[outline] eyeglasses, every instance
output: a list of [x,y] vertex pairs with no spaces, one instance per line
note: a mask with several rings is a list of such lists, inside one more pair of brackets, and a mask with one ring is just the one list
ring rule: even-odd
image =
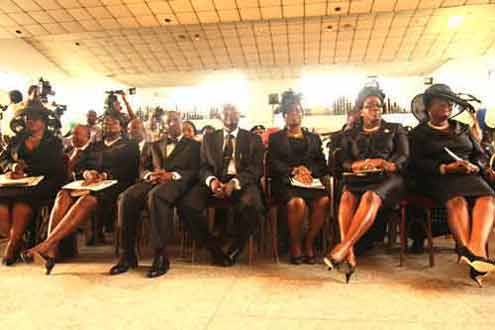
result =
[[382,104],[368,104],[364,106],[363,105],[363,109],[369,110],[372,109],[383,109],[384,107],[384,105]]

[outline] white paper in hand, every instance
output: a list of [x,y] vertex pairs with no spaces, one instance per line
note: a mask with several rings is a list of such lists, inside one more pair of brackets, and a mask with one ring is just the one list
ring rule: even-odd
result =
[[0,175],[0,187],[30,187],[37,186],[44,178],[44,176],[22,177],[24,178],[16,179],[11,179],[6,177],[6,175]]
[[77,180],[79,181],[74,181],[70,183],[63,186],[63,189],[74,190],[83,190],[96,191],[100,191],[105,189],[116,184],[119,181],[115,180],[104,180],[94,184],[86,185],[84,184],[84,180]]
[[295,187],[305,188],[310,189],[319,189],[321,190],[326,189],[319,179],[316,179],[314,178],[312,183],[308,185],[302,182],[301,182],[294,178],[291,178],[291,185]]

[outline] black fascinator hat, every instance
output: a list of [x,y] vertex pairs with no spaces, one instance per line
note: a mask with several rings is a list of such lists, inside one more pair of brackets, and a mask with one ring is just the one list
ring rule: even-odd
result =
[[369,97],[374,96],[379,98],[382,104],[384,103],[385,98],[385,94],[380,88],[372,86],[369,86],[362,88],[358,95],[355,102],[354,111],[352,112],[359,112],[363,108],[365,100]]
[[479,100],[469,94],[455,93],[447,84],[434,84],[429,87],[421,94],[414,97],[411,103],[411,110],[413,114],[418,120],[420,122],[428,121],[428,115],[427,111],[430,106],[433,99],[438,98],[445,100],[452,103],[452,112],[450,118],[454,118],[466,110],[471,112],[475,111],[473,106],[468,102],[474,101],[479,102]]
[[300,93],[296,93],[292,90],[289,90],[282,93],[282,95],[280,105],[280,112],[285,116],[289,110],[291,105],[295,104],[300,106],[302,111],[301,98],[302,100],[302,94]]

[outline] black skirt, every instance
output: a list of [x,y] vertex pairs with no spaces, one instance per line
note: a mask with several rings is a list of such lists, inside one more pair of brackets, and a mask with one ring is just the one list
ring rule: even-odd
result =
[[418,178],[418,187],[422,193],[433,198],[443,204],[452,198],[461,196],[468,198],[474,198],[484,196],[495,196],[495,192],[485,180],[478,174],[467,175],[453,174],[449,174],[447,175],[429,176],[422,179]]
[[381,199],[384,206],[387,207],[393,206],[398,203],[405,193],[405,180],[401,175],[395,174],[385,174],[372,179],[364,177],[361,179],[357,177],[350,180],[344,180],[344,189],[356,195],[360,196],[368,191],[376,193]]
[[274,199],[281,203],[285,203],[289,202],[293,198],[302,198],[308,204],[315,200],[325,196],[330,195],[326,189],[311,189],[299,187],[295,187],[289,184],[280,182],[273,182],[272,189],[274,195]]
[[60,186],[59,184],[51,182],[46,181],[42,182],[36,186],[32,187],[6,187],[0,188],[0,204],[10,204],[16,202],[22,202],[30,205],[33,209],[45,204],[55,198],[56,195]]

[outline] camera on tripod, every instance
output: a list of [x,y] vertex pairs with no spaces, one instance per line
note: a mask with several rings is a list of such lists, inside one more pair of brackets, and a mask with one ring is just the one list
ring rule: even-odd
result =
[[53,90],[51,85],[49,81],[45,80],[41,77],[39,80],[38,84],[40,93],[39,96],[42,103],[47,103],[48,101],[48,96],[53,96],[55,95],[55,91]]

